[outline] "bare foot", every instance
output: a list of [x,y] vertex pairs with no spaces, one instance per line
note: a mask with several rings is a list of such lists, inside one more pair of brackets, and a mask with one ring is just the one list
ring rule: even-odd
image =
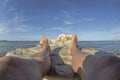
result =
[[46,47],[49,46],[48,41],[46,37],[47,36],[42,36],[40,43],[42,44],[42,47]]
[[72,46],[76,46],[77,48],[77,35],[73,35],[72,40]]
[[70,49],[69,54],[72,55],[72,53],[76,52],[78,50],[77,45],[77,36],[75,35],[74,34],[71,41],[71,45]]

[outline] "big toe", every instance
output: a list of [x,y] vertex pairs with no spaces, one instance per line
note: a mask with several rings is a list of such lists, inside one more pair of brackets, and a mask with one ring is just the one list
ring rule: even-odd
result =
[[47,36],[42,36],[40,43],[43,45],[48,45],[48,41],[46,37]]
[[77,35],[73,35],[72,40],[72,44],[76,45],[77,41]]

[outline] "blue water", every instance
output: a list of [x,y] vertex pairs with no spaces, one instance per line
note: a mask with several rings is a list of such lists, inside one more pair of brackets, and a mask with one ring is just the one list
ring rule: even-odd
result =
[[[78,44],[80,47],[85,48],[95,48],[95,49],[104,51],[112,53],[120,53],[120,41],[79,41]],[[18,41],[20,42],[13,41],[10,41],[6,42],[0,42],[0,56],[1,56],[5,55],[8,51],[15,50],[17,48],[25,48],[32,47],[38,44],[40,42],[38,41]]]
[[32,47],[38,44],[38,41],[18,41],[20,42],[14,41],[8,41],[6,42],[0,42],[0,56],[6,55],[5,54],[9,51],[14,50],[18,48],[25,48]]
[[81,41],[77,43],[79,44],[78,45],[83,48],[95,48],[96,50],[107,51],[105,52],[116,53],[120,53],[120,41]]

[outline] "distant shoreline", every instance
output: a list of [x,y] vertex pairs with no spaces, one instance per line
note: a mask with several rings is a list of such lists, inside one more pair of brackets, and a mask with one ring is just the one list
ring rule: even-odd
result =
[[[120,42],[120,40],[94,40],[96,41],[92,40],[87,40],[89,41],[85,40],[80,40],[77,42]],[[26,42],[28,40],[22,40],[24,41],[20,40],[0,40],[0,42]],[[31,40],[31,43],[33,41],[37,41],[38,43],[39,39],[38,41],[36,40]],[[28,41],[30,41],[29,39]]]
[[0,42],[7,42],[7,40],[0,40]]
[[[4,40],[0,40],[0,42],[28,42],[26,41],[14,41]],[[37,40],[36,42],[38,42]],[[31,42],[32,42],[32,41],[31,40]],[[33,40],[33,42],[34,42],[34,41]]]

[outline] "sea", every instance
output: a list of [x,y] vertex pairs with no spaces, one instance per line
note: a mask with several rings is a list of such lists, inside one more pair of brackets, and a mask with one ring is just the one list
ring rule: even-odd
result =
[[[78,41],[78,46],[80,46],[82,48],[95,48],[97,50],[105,51],[110,53],[117,54],[115,53],[120,54],[120,41]],[[7,52],[14,50],[18,48],[27,48],[35,46],[40,42],[38,41],[1,41],[0,44],[0,56],[4,56]]]

